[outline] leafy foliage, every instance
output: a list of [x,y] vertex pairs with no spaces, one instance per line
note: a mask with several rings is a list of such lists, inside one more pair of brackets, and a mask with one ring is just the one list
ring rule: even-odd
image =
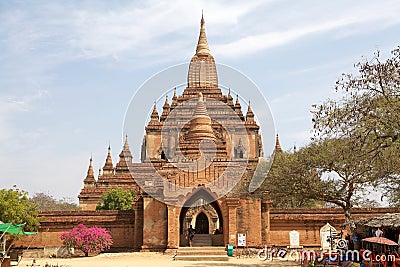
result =
[[398,177],[396,178],[394,178],[388,179],[387,183],[383,185],[384,191],[385,189],[387,193],[383,195],[388,198],[389,201],[389,205],[393,207],[400,207],[400,178]]
[[39,226],[38,210],[36,205],[32,203],[28,197],[27,191],[20,190],[15,186],[11,189],[4,189],[0,190],[0,220],[4,222],[12,222],[18,224],[26,223],[24,230],[29,231],[36,230]]
[[322,104],[316,111],[314,118],[314,125],[317,135],[324,137],[344,137],[356,139],[361,142],[368,143],[373,148],[378,148],[377,145],[383,148],[387,147],[399,141],[400,125],[400,47],[392,51],[392,57],[383,62],[381,61],[379,52],[377,52],[372,60],[366,60],[355,65],[359,75],[347,74],[342,74],[342,76],[336,83],[335,89],[342,92],[344,97],[339,101],[334,101],[330,100]]
[[31,199],[32,202],[38,206],[39,211],[71,211],[78,210],[80,209],[78,205],[74,203],[72,203],[66,200],[67,199],[58,200],[51,196],[44,193],[35,193],[35,194]]
[[303,184],[311,174],[310,169],[301,162],[298,153],[289,153],[283,152],[281,153],[276,153],[274,159],[271,169],[268,173],[267,178],[261,186],[260,190],[265,192],[263,193],[264,198],[269,197],[272,201],[272,206],[276,208],[304,208],[317,207],[323,204],[321,201],[312,199],[308,194],[304,194]]
[[102,201],[98,203],[97,207],[95,208],[98,210],[132,210],[133,208],[132,203],[134,200],[134,194],[135,194],[134,190],[124,190],[118,187],[119,188],[112,189],[102,195]]
[[342,208],[345,212],[346,217],[350,218],[350,209],[366,202],[361,198],[380,176],[385,174],[377,171],[370,163],[369,155],[363,150],[353,143],[351,139],[329,139],[319,142],[313,142],[307,147],[299,151],[299,156],[303,165],[313,170],[312,174],[305,186],[310,197],[316,199],[332,203]]
[[363,150],[363,162],[375,169],[377,173],[385,173],[385,177],[378,175],[375,180],[376,185],[385,183],[392,205],[400,204],[399,194],[400,182],[398,169],[400,146],[400,46],[394,50],[388,59],[382,60],[379,52],[370,60],[366,60],[355,65],[357,74],[344,74],[336,83],[335,89],[343,93],[343,97],[337,101],[329,100],[316,108],[313,120],[316,139],[320,140],[332,138],[347,138],[359,150]]
[[365,155],[365,151],[353,143],[351,139],[342,138],[340,139],[327,139],[320,141],[315,141],[293,154],[285,153],[276,154],[274,163],[263,187],[267,188],[272,199],[278,202],[276,206],[281,207],[295,207],[316,206],[326,203],[330,203],[343,209],[344,214],[350,223],[350,227],[355,230],[354,220],[351,213],[351,209],[356,206],[362,206],[373,204],[368,198],[363,198],[374,183],[379,177],[387,175],[386,173],[378,171],[370,164],[370,159]]
[[89,228],[82,224],[80,224],[75,228],[67,232],[62,233],[60,237],[66,247],[78,249],[85,253],[85,256],[87,256],[91,253],[99,253],[105,250],[109,249],[112,244],[112,237],[106,229],[94,226]]

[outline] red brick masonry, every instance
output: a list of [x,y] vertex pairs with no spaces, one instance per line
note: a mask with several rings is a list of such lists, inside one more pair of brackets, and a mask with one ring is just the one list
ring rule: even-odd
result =
[[[20,248],[25,248],[29,246],[33,248],[60,247],[62,243],[59,237],[61,233],[69,230],[81,223],[87,226],[97,226],[107,228],[111,233],[114,244],[111,249],[118,250],[131,250],[135,247],[134,240],[134,224],[135,220],[133,211],[72,211],[70,212],[46,212],[40,214],[41,224],[38,235],[33,238],[31,236],[22,238],[15,243],[15,247]],[[339,227],[345,220],[341,209],[270,209],[270,232],[269,243],[284,246],[289,245],[289,231],[296,230],[300,232],[300,242],[303,246],[318,247],[320,243],[319,232],[320,228],[328,222],[339,229]],[[400,209],[392,208],[374,208],[372,209],[354,209],[353,212],[355,218],[378,216],[390,213],[399,213]]]

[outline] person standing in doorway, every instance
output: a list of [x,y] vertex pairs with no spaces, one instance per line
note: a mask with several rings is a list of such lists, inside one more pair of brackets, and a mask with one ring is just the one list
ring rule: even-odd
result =
[[192,241],[194,237],[195,233],[195,229],[191,227],[193,226],[191,224],[188,229],[188,234],[189,244],[191,248],[192,246]]

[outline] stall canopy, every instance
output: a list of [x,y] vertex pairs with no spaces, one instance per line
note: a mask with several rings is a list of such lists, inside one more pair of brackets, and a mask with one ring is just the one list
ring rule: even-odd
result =
[[20,234],[24,235],[28,235],[37,234],[37,232],[25,232],[23,229],[23,228],[25,224],[4,223],[2,224],[0,224],[0,233]]
[[396,246],[399,245],[395,242],[391,240],[384,237],[369,237],[361,240],[364,241],[374,243],[386,245],[392,246]]
[[376,217],[364,218],[360,219],[356,222],[357,224],[364,225],[370,227],[396,227],[394,228],[400,227],[400,214],[391,214],[389,215],[382,216]]

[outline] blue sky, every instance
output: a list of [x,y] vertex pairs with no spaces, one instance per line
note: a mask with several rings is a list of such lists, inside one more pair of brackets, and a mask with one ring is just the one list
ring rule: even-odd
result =
[[[338,96],[333,89],[334,81],[344,72],[353,72],[353,64],[365,57],[369,59],[378,48],[386,57],[400,42],[400,1],[375,1],[187,1],[0,1],[0,159],[2,171],[0,186],[7,188],[15,184],[31,193],[44,192],[59,198],[68,197],[74,200],[82,187],[90,156],[93,155],[94,167],[98,170],[104,163],[107,145],[111,144],[114,163],[122,147],[124,114],[131,98],[140,85],[156,73],[172,65],[188,62],[195,51],[202,8],[205,16],[207,36],[211,51],[218,63],[225,64],[243,72],[256,83],[268,101],[275,119],[275,125],[284,149],[291,150],[294,144],[300,147],[309,141],[311,126],[310,105]],[[137,162],[139,153],[133,150]]]

